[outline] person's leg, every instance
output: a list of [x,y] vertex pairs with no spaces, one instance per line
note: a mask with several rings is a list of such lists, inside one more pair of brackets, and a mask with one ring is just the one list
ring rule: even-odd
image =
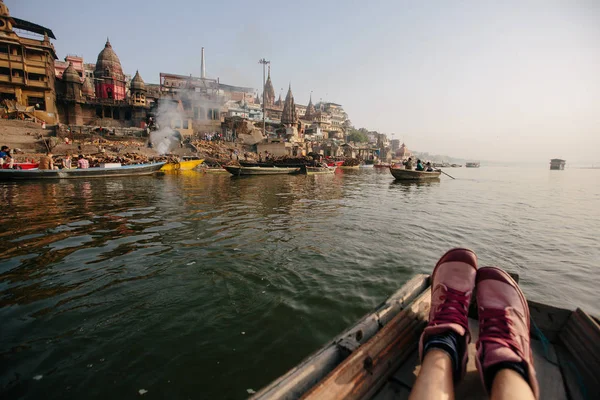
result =
[[454,399],[454,394],[453,371],[452,359],[449,354],[441,350],[433,348],[424,357],[419,374],[410,394],[409,400],[447,400]]
[[477,302],[479,314],[479,340],[477,344],[477,366],[484,385],[491,394],[491,399],[530,399],[539,398],[539,388],[535,372],[530,345],[530,317],[527,302],[517,283],[503,270],[493,267],[483,267],[477,273]]
[[451,249],[438,262],[432,274],[431,281],[431,303],[428,326],[424,329],[419,342],[419,351],[421,362],[421,368],[416,382],[411,393],[411,399],[441,398],[448,399],[454,398],[454,382],[459,380],[463,375],[466,369],[467,357],[467,345],[470,339],[470,335],[468,331],[468,310],[472,293],[474,287],[477,268],[477,258],[472,251],[464,249]]
[[511,369],[502,369],[497,372],[493,381],[491,393],[491,400],[534,400],[535,398],[533,391],[525,379],[517,372]]

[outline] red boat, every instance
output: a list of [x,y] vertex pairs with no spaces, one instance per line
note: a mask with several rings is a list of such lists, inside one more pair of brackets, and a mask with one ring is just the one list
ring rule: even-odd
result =
[[341,161],[327,161],[327,165],[330,167],[334,167],[334,166],[338,167],[343,165],[344,161],[343,160]]
[[[38,168],[39,164],[39,163],[26,162],[24,163],[13,163],[13,169],[17,169],[26,170]],[[6,163],[2,165],[2,169],[10,169],[10,164]]]

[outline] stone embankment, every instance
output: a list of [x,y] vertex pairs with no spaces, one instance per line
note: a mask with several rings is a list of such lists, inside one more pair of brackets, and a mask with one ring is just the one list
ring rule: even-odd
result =
[[231,153],[237,150],[241,159],[246,152],[252,159],[256,155],[250,151],[252,147],[237,143],[194,140],[173,149],[166,155],[159,155],[154,148],[148,147],[148,137],[131,136],[114,136],[91,132],[83,134],[76,132],[58,132],[54,126],[43,130],[41,125],[33,122],[14,120],[0,120],[0,146],[10,146],[17,162],[32,160],[37,161],[49,149],[58,160],[69,154],[73,157],[82,154],[95,160],[110,161],[121,159],[125,163],[137,163],[155,159],[163,159],[171,157],[196,156],[223,164],[232,161]]

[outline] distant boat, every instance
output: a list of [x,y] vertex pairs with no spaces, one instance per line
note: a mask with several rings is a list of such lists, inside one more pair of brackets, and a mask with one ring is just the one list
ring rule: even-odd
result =
[[339,167],[335,166],[330,167],[328,166],[303,166],[299,171],[299,173],[308,175],[329,174],[334,174],[336,170]]
[[229,165],[224,167],[228,172],[235,176],[258,175],[273,175],[288,174],[297,173],[301,167],[274,167],[276,166],[268,167],[247,167],[235,165]]
[[160,170],[165,165],[165,161],[155,163],[139,164],[123,166],[119,164],[107,167],[95,167],[83,169],[70,169],[48,170],[31,169],[25,170],[16,170],[12,169],[4,170],[0,170],[0,181],[23,180],[69,179],[88,178],[100,178],[129,176],[150,175]]
[[565,160],[559,159],[551,159],[550,164],[550,169],[553,170],[564,170],[564,169],[566,162]]
[[419,171],[396,167],[390,167],[389,170],[396,180],[413,181],[419,181],[433,179],[438,179],[441,174],[441,171],[434,171],[430,172],[424,171]]
[[161,169],[161,171],[178,171],[191,170],[199,166],[204,161],[203,159],[187,160],[184,159],[183,161],[175,162],[170,162],[164,165]]
[[466,162],[465,166],[467,167],[465,168],[479,168],[480,166],[480,162]]

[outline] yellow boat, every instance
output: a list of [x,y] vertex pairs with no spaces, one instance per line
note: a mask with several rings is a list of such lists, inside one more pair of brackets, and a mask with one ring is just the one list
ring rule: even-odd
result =
[[178,162],[170,162],[164,165],[161,169],[161,171],[184,171],[191,170],[195,168],[201,164],[205,160],[201,159],[196,159],[194,160],[186,160]]

